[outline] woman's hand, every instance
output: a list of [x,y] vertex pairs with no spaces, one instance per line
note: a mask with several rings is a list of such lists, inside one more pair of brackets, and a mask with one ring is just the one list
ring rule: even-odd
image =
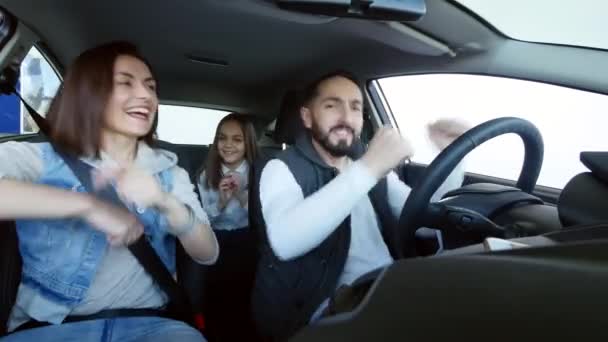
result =
[[155,177],[134,166],[127,168],[121,168],[103,169],[99,171],[95,177],[95,186],[99,188],[104,186],[112,180],[115,184],[117,193],[124,200],[130,203],[133,203],[139,207],[159,207],[163,202],[165,195],[161,188],[159,183]]
[[136,217],[127,210],[97,199],[93,198],[90,208],[82,215],[84,219],[96,229],[106,234],[109,243],[114,246],[129,245],[136,241],[141,236],[144,231],[143,227]]

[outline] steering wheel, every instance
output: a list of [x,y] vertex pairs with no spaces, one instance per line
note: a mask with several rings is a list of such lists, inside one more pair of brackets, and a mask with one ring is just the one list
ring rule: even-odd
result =
[[416,257],[415,234],[420,227],[432,227],[432,222],[437,222],[437,216],[442,213],[437,204],[429,204],[432,196],[464,157],[481,144],[489,140],[502,135],[512,133],[516,134],[524,141],[525,155],[523,166],[517,182],[517,187],[526,193],[532,193],[542,166],[544,147],[541,135],[537,128],[527,120],[511,117],[505,117],[492,120],[479,125],[467,131],[441,152],[426,169],[418,184],[413,188],[404,205],[399,220],[399,234],[405,257]]

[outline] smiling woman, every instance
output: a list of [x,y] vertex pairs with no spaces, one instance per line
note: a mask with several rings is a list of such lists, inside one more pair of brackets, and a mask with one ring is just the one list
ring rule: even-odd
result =
[[[79,155],[85,154],[99,155],[103,142],[101,124],[105,125],[110,133],[121,133],[137,137],[150,145],[153,141],[157,119],[155,115],[146,117],[142,121],[140,115],[154,113],[158,104],[154,80],[149,65],[141,55],[129,43],[117,43],[106,49],[90,50],[82,54],[66,73],[64,84],[56,100],[52,105],[47,117],[49,124],[52,128],[51,137],[55,143],[67,151]],[[68,99],[79,98],[82,102],[76,104]],[[86,107],[81,103],[87,103]]]
[[[159,277],[146,273],[152,266],[134,254],[129,246],[137,241],[158,257],[159,268],[166,267],[166,279],[176,272],[176,239],[180,242],[187,254],[198,263],[211,264],[217,260],[218,248],[215,236],[193,190],[188,174],[178,166],[176,154],[151,147],[154,139],[158,101],[154,77],[148,65],[133,44],[122,42],[113,42],[90,49],[79,55],[67,71],[63,88],[54,100],[48,115],[51,143],[9,142],[0,146],[0,220],[15,220],[23,262],[21,284],[9,320],[7,341],[26,341],[44,338],[49,341],[98,339],[109,334],[120,340],[127,338],[166,341],[178,337],[183,341],[204,341],[199,332],[181,321],[183,314],[167,309],[176,303],[175,296],[158,282]],[[106,321],[111,318],[114,323],[110,328]],[[152,338],[148,335],[151,330],[157,331]],[[115,201],[108,200],[114,193]]]

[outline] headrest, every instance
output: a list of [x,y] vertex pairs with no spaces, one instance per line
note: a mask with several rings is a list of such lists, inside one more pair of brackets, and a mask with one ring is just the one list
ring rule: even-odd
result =
[[300,115],[300,102],[299,93],[295,90],[288,90],[285,94],[281,103],[280,110],[277,119],[273,136],[274,141],[278,144],[284,144],[292,145],[295,143],[296,137],[304,131],[304,127]]
[[561,222],[564,227],[577,225],[603,223],[608,222],[608,152],[582,152],[580,158],[583,164],[592,171],[579,174],[570,180],[561,192],[558,202],[558,210]]
[[580,157],[581,162],[592,172],[594,176],[603,181],[608,183],[608,152],[581,152]]

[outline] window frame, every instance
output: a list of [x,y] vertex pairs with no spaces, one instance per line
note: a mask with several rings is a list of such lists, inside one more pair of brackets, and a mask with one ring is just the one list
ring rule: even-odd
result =
[[[485,73],[469,72],[440,71],[434,72],[417,72],[391,75],[386,77],[418,76],[437,75],[453,75],[480,76],[532,82],[586,92],[606,96],[608,96],[608,93],[586,89],[581,87],[529,78],[515,77]],[[368,80],[366,87],[371,99],[371,105],[375,106],[384,125],[388,124],[400,130],[396,118],[384,93],[379,83],[381,79]],[[465,172],[465,184],[483,182],[491,183],[509,186],[516,186],[517,181],[473,172]],[[563,189],[536,184],[533,194],[539,197],[550,204],[556,204]],[[426,168],[429,164],[410,161],[411,166],[421,168]]]

